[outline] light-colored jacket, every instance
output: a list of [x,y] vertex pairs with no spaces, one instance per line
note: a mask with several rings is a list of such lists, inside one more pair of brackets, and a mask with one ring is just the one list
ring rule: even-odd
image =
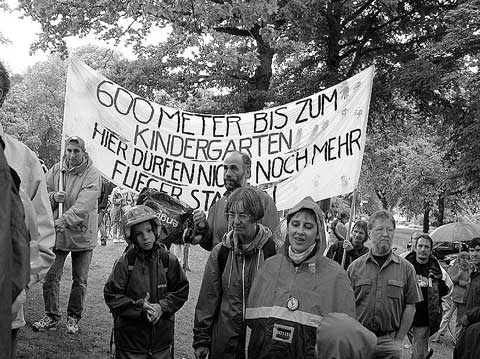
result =
[[55,244],[55,248],[59,250],[72,251],[82,251],[92,249],[97,245],[97,234],[98,228],[97,219],[98,197],[100,196],[101,182],[101,178],[98,171],[93,165],[92,160],[85,153],[85,159],[81,165],[69,169],[65,163],[65,156],[62,164],[57,163],[46,173],[47,188],[55,219],[59,219],[58,204],[53,198],[54,193],[59,191],[60,187],[60,177],[63,172],[64,179],[64,190],[66,193],[63,209],[62,217],[65,222],[65,231],[57,233]]
[[29,286],[30,287],[43,279],[54,261],[55,257],[52,250],[55,243],[55,233],[53,220],[53,216],[47,191],[45,177],[38,158],[28,147],[8,134],[3,133],[3,129],[0,125],[0,133],[5,143],[5,156],[9,165],[16,171],[21,180],[20,188],[26,195],[31,202],[35,211],[36,217],[36,224],[38,227],[37,240],[31,240],[30,245],[30,266],[31,276]]
[[[44,173],[39,160],[34,152],[25,145],[11,136],[3,132],[2,126],[0,124],[0,134],[5,144],[5,157],[10,167],[14,169],[20,178],[20,195],[24,209],[25,215],[25,222],[30,239],[30,278],[28,286],[31,287],[42,280],[55,260],[55,256],[52,250],[55,243],[55,235],[52,210],[50,206]],[[12,323],[12,329],[20,328],[25,325],[23,310],[23,304],[26,299],[26,294],[24,290],[17,298],[12,307],[12,314],[14,319]]]

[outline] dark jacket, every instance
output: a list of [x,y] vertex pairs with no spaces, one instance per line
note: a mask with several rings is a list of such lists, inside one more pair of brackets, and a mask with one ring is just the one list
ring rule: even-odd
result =
[[[448,294],[449,289],[442,277],[442,272],[438,260],[431,255],[428,263],[429,265],[428,271],[429,271],[428,277],[431,282],[431,286],[428,287],[428,315],[430,334],[431,336],[439,330],[442,317],[442,297]],[[416,252],[411,252],[404,258],[414,265],[416,260]]]
[[480,358],[480,344],[479,340],[480,336],[480,271],[470,273],[470,283],[465,294],[466,314],[469,325],[465,327],[456,344],[454,351],[454,359],[476,359]]
[[[122,350],[139,353],[158,352],[164,350],[173,343],[174,324],[174,318],[173,314],[179,310],[187,300],[189,291],[189,283],[176,257],[168,252],[168,268],[163,267],[160,251],[167,251],[163,246],[156,245],[148,254],[136,248],[129,249],[135,251],[136,256],[133,268],[129,268],[127,253],[123,254],[115,264],[111,274],[105,286],[104,291],[105,302],[109,307],[114,316],[114,329],[115,345]],[[159,303],[163,312],[161,319],[154,325],[147,320],[146,313],[143,309],[144,299],[148,292],[150,296],[149,303]]]
[[[331,259],[332,259],[341,265],[342,260],[344,251],[343,245],[343,241],[338,241],[331,246],[328,250],[326,256]],[[353,249],[347,252],[345,261],[344,265],[344,269],[347,269],[350,264],[355,260],[369,251],[369,248],[362,245],[362,247],[357,249]]]
[[[213,249],[206,264],[197,304],[195,310],[193,348],[206,347],[210,349],[209,359],[244,358],[245,334],[246,329],[245,318],[246,303],[252,283],[258,269],[265,262],[263,247],[269,241],[273,241],[271,230],[259,224],[259,229],[257,234],[258,246],[247,252],[242,251],[234,245],[231,231],[226,235],[221,243],[217,244]],[[230,249],[223,271],[220,270],[219,255],[222,245]]]

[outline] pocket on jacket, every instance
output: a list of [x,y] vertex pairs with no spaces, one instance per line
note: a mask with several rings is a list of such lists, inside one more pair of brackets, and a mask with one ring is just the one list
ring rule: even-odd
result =
[[371,291],[372,287],[372,280],[370,279],[360,279],[355,282],[355,297],[364,297],[369,295]]
[[387,287],[387,296],[391,298],[396,298],[401,299],[403,294],[403,290],[404,284],[402,281],[394,280],[388,280]]

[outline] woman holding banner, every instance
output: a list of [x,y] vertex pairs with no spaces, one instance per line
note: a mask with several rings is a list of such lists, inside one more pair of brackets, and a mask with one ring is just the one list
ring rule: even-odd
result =
[[253,283],[248,302],[248,306],[246,314],[247,324],[252,330],[248,347],[248,357],[253,358],[314,358],[317,328],[325,315],[332,312],[344,313],[355,319],[355,305],[353,291],[347,279],[346,273],[333,261],[322,255],[326,242],[325,237],[323,215],[319,207],[311,198],[307,197],[298,203],[287,215],[287,235],[283,252],[268,260],[260,269]]
[[367,222],[359,220],[355,223],[352,230],[351,235],[352,241],[344,240],[339,241],[331,246],[328,251],[326,255],[327,257],[332,259],[341,265],[344,252],[345,250],[347,252],[344,264],[344,269],[347,269],[351,262],[363,255],[367,253],[369,249],[364,244],[368,239]]

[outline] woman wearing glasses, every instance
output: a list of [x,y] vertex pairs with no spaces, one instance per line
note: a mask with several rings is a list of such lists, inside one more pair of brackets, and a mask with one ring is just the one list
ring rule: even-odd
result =
[[225,214],[229,230],[221,242],[214,247],[207,261],[195,311],[193,346],[196,358],[205,358],[208,354],[210,359],[236,359],[245,357],[245,342],[246,332],[245,315],[247,300],[253,280],[259,268],[267,258],[275,254],[275,245],[271,231],[259,223],[264,215],[264,210],[259,191],[251,187],[241,187],[232,192],[227,201]]

